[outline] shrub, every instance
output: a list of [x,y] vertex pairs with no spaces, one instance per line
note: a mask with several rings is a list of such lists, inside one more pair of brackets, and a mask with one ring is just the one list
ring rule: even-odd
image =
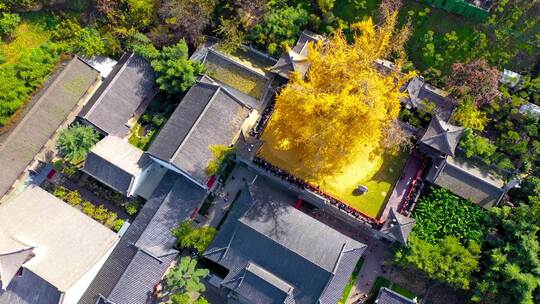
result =
[[92,217],[97,221],[101,223],[105,223],[109,215],[109,212],[107,208],[106,209],[104,205],[99,205],[95,210],[93,215]]
[[228,147],[224,145],[216,145],[209,147],[214,157],[208,164],[205,171],[208,176],[213,176],[218,175],[225,166],[228,160],[233,159],[234,155],[235,148],[232,147]]
[[457,196],[445,189],[434,186],[428,190],[428,193],[423,195],[420,199],[416,208],[413,213],[413,217],[416,221],[413,231],[420,239],[434,244],[439,240],[449,236],[457,237],[461,241],[467,243],[471,241],[475,241],[479,243],[483,242],[487,227],[487,215],[483,208]]
[[54,188],[53,195],[62,200],[65,200],[66,196],[69,194],[69,190],[66,188],[61,186],[57,186]]
[[95,206],[89,202],[85,201],[82,204],[82,212],[89,216],[89,217],[93,218],[96,210]]
[[122,219],[119,219],[115,220],[113,225],[112,228],[115,232],[117,232],[121,229],[125,222],[126,221]]
[[165,119],[166,118],[159,114],[156,114],[152,119],[152,124],[156,127],[161,127],[165,120]]
[[125,209],[128,215],[135,215],[139,210],[140,206],[139,202],[138,202],[134,200],[130,200],[129,202],[125,204]]
[[1,14],[3,15],[0,19],[0,34],[3,35],[11,35],[13,32],[17,27],[21,20],[19,15],[5,12]]
[[70,191],[66,196],[65,198],[70,205],[74,206],[78,206],[82,204],[83,204],[83,200],[81,197],[79,192],[77,191]]

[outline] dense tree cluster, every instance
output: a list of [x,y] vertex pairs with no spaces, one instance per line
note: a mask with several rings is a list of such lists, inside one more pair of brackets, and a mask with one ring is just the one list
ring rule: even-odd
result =
[[198,254],[202,254],[210,244],[214,237],[217,232],[215,228],[206,226],[202,227],[198,227],[193,223],[189,221],[184,221],[177,227],[172,230],[172,234],[177,238],[177,247],[184,249],[191,249],[195,250]]

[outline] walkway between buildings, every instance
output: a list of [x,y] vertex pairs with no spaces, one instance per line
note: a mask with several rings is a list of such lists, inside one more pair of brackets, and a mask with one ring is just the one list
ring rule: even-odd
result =
[[407,196],[411,187],[422,164],[422,159],[412,153],[407,160],[404,167],[401,175],[395,186],[383,212],[380,217],[379,220],[383,222],[385,221],[389,213],[391,208],[395,208],[395,210],[399,210]]

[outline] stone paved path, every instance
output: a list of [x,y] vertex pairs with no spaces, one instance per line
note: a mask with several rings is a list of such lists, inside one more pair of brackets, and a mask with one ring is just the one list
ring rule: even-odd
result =
[[220,185],[217,191],[224,194],[224,197],[217,196],[212,206],[208,212],[206,224],[212,227],[217,227],[226,213],[236,195],[243,187],[246,181],[250,182],[256,177],[256,173],[247,169],[248,168],[238,165],[236,165],[226,181],[223,187]]

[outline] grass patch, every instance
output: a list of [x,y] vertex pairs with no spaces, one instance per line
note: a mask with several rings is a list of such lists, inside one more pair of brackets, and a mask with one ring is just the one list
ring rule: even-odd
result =
[[[264,132],[262,138],[265,143],[262,148],[260,155],[272,164],[283,169],[308,182],[315,186],[319,186],[321,190],[342,201],[353,208],[373,218],[377,217],[383,210],[396,182],[400,176],[408,155],[408,151],[389,153],[370,147],[364,147],[353,154],[348,166],[344,168],[342,172],[334,175],[317,178],[303,166],[297,155],[302,155],[294,149],[285,151],[272,148],[277,146],[277,140],[271,136],[272,132]],[[368,187],[368,192],[362,195],[356,195],[355,190],[360,184]]]
[[364,258],[362,256],[357,263],[353,272],[350,277],[348,282],[343,291],[342,296],[338,303],[339,304],[345,304],[349,296],[353,286],[356,284],[356,281],[358,277],[359,273],[364,262]]

